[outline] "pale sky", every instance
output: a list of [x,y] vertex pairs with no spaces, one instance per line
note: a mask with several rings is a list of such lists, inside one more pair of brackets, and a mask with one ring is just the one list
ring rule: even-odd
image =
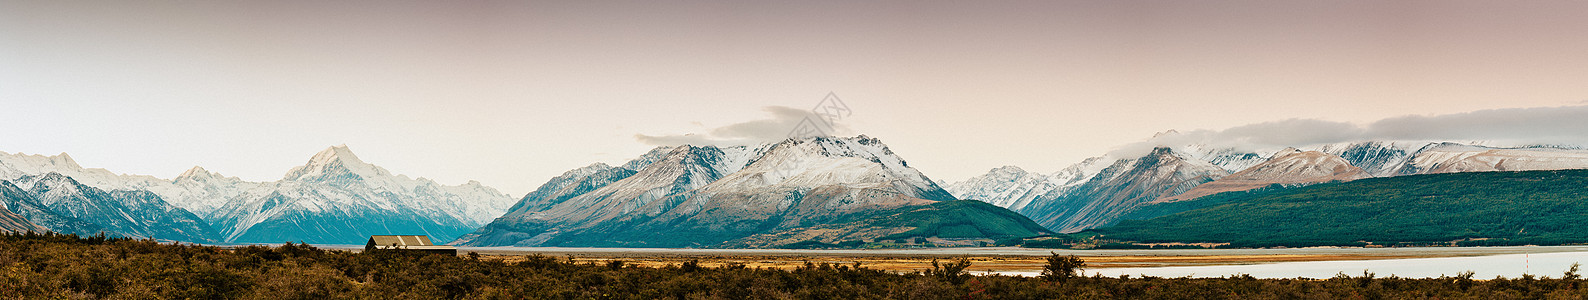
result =
[[1582,106],[1588,102],[1588,1],[903,1],[852,3],[848,1],[571,1],[566,3],[510,1],[0,1],[0,151],[71,155],[85,166],[170,178],[193,166],[256,181],[275,180],[325,147],[344,143],[365,160],[398,173],[455,184],[474,179],[518,197],[564,171],[594,162],[620,163],[652,148],[636,135],[710,134],[716,128],[777,118],[775,107],[810,108],[832,91],[854,110],[845,127],[878,138],[931,178],[954,182],[1006,164],[1046,173],[1167,130],[1215,130],[1296,118],[1366,126],[1393,117],[1447,115],[1495,109]]

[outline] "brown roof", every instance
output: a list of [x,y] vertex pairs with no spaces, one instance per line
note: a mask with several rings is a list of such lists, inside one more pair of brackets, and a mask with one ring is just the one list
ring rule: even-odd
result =
[[372,235],[366,245],[366,249],[391,249],[396,248],[400,249],[419,250],[456,249],[455,247],[443,245],[434,245],[428,236],[420,235]]

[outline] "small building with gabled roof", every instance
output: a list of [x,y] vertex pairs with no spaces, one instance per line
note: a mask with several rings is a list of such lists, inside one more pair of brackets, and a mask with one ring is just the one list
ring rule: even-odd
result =
[[365,251],[368,252],[384,250],[421,252],[435,254],[457,255],[457,251],[456,247],[443,245],[434,245],[427,235],[372,235],[366,244]]

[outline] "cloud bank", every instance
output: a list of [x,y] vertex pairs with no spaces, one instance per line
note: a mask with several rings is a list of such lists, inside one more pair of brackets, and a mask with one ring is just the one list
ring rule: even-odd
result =
[[[808,110],[781,106],[768,106],[763,108],[770,118],[748,121],[709,129],[702,133],[694,133],[670,135],[657,135],[635,134],[636,140],[642,143],[658,146],[676,146],[685,144],[699,146],[738,146],[780,141],[785,139],[808,118],[816,120],[815,114]],[[841,122],[835,122],[831,127],[823,125],[820,129],[828,135],[848,135],[851,131]]]
[[1481,142],[1488,145],[1513,146],[1539,144],[1588,146],[1588,106],[1565,106],[1558,107],[1495,109],[1443,115],[1425,116],[1411,115],[1384,119],[1365,124],[1359,124],[1311,119],[1292,119],[1244,125],[1221,130],[1201,130],[1160,134],[1146,141],[1120,147],[1110,154],[1126,157],[1143,155],[1153,147],[1198,144],[1221,148],[1230,147],[1246,151],[1286,147],[1297,147],[1320,144],[1369,140],[1392,140]]

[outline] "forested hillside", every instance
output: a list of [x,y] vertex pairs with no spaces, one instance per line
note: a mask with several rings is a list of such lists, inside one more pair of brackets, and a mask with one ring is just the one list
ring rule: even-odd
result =
[[[1441,244],[1472,245],[1554,245],[1588,243],[1588,208],[1588,170],[1456,173],[1369,179],[1296,188],[1220,194],[1186,202],[1161,204],[1144,208],[1134,217],[1154,217],[1146,220],[1129,220],[1112,227],[1088,231],[1104,239],[1143,242],[1226,242],[1239,247],[1338,245],[1422,245]],[[1155,212],[1177,212],[1155,217]]]

